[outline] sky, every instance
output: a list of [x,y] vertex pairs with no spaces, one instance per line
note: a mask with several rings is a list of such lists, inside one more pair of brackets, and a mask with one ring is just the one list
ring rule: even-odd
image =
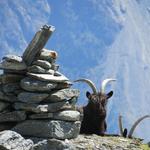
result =
[[[119,114],[123,115],[124,126],[130,129],[131,126],[136,119],[146,114],[150,114],[150,100],[149,96],[150,90],[150,66],[149,68],[150,60],[149,58],[150,54],[150,0],[77,0],[29,0],[0,0],[0,39],[0,58],[7,54],[11,54],[22,55],[22,54],[34,35],[40,28],[43,24],[53,25],[56,29],[46,45],[45,48],[55,50],[58,52],[59,56],[57,62],[60,66],[60,71],[67,76],[71,81],[82,77],[88,78],[94,82],[99,90],[101,83],[105,78],[117,78],[117,82],[107,87],[106,91],[113,90],[115,95],[110,100],[108,104],[108,115],[107,120],[109,133],[118,133],[118,118]],[[150,120],[147,119],[138,126],[134,135],[146,139],[146,141],[150,141],[150,134],[148,133],[150,125]],[[84,105],[88,102],[85,96],[86,91],[91,89],[85,84],[77,84],[73,87],[80,89],[81,93],[78,102],[79,105]]]

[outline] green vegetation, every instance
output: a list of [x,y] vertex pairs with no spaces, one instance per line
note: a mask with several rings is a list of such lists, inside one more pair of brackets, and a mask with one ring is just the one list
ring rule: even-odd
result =
[[141,147],[143,150],[150,150],[150,147],[146,144],[142,144]]

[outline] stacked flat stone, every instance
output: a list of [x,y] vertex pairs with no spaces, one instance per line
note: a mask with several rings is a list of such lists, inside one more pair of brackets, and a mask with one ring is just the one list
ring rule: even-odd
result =
[[4,130],[9,129],[13,130],[19,133],[23,136],[30,137],[46,138],[67,139],[75,138],[79,134],[80,126],[80,113],[75,110],[75,104],[79,95],[79,91],[71,88],[71,83],[68,78],[59,72],[58,71],[59,67],[56,63],[57,56],[57,52],[50,50],[44,49],[44,46],[49,37],[54,30],[53,26],[44,26],[41,30],[37,32],[33,39],[28,46],[25,51],[22,57],[14,55],[6,55],[2,60],[0,64],[0,69],[3,69],[3,73],[0,77],[0,131]]
[[0,75],[0,130],[3,130],[10,129],[19,122],[24,120],[26,119],[26,115],[25,111],[21,110],[17,111],[13,108],[13,104],[18,101],[17,95],[22,91],[21,87],[20,86],[20,82],[25,76],[25,71],[27,67],[22,58],[18,56],[12,55],[8,55],[4,57],[3,57],[2,61],[0,64],[0,69],[1,69],[5,70],[3,71],[4,73]]

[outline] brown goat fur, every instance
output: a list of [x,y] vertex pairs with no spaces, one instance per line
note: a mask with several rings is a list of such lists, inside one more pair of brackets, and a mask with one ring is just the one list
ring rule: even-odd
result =
[[81,126],[80,133],[83,134],[93,134],[102,135],[102,137],[105,133],[107,128],[106,119],[107,112],[106,109],[107,102],[109,98],[113,95],[113,91],[112,91],[107,94],[102,94],[101,92],[96,94],[91,94],[90,92],[86,92],[86,95],[88,99],[89,100],[87,105],[82,107],[79,109],[81,113],[83,113],[82,123]]

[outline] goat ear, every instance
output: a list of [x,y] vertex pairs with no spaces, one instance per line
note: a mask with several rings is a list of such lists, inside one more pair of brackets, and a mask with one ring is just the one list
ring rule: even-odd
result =
[[110,91],[107,95],[107,99],[109,99],[111,96],[112,98],[113,92],[114,91]]
[[87,91],[86,94],[87,98],[90,99],[91,95],[91,93]]

